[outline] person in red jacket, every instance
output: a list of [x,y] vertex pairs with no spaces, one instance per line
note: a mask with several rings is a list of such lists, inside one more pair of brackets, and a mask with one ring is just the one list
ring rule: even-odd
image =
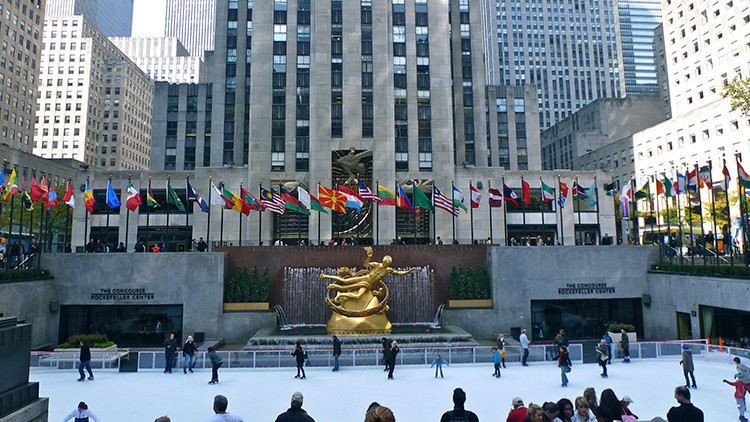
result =
[[519,397],[515,397],[512,401],[513,408],[509,413],[506,422],[522,422],[526,418],[527,414],[527,409],[524,405],[523,400]]
[[725,379],[724,382],[735,387],[734,397],[736,400],[739,412],[739,419],[741,422],[745,422],[749,421],[745,417],[746,405],[745,400],[745,396],[746,392],[750,391],[750,387],[746,384],[739,380],[731,382]]

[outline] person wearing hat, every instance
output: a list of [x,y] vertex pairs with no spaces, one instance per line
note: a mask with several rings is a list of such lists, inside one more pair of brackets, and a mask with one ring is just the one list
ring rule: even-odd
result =
[[507,417],[506,422],[522,422],[526,418],[527,414],[527,409],[524,405],[522,398],[518,397],[514,397],[512,400],[512,408]]
[[81,400],[78,405],[77,409],[73,411],[68,415],[64,418],[63,422],[73,419],[77,422],[88,422],[91,420],[97,422],[101,421],[94,413],[89,410],[87,404]]
[[441,417],[440,422],[466,421],[469,422],[478,422],[479,420],[476,414],[463,408],[466,400],[466,393],[460,388],[456,388],[453,393],[454,410],[445,412]]
[[620,404],[622,405],[623,411],[625,415],[629,415],[633,416],[637,419],[638,419],[637,415],[636,415],[627,407],[631,404],[635,402],[628,396],[623,396],[620,400]]
[[690,383],[688,377],[692,378],[692,388],[697,388],[695,378],[693,373],[694,369],[694,365],[693,361],[692,352],[688,344],[684,344],[682,347],[682,358],[679,363],[682,365],[684,377],[686,382],[685,387],[690,389]]
[[301,392],[295,392],[291,398],[291,407],[286,412],[282,413],[276,418],[276,422],[314,422],[314,419],[308,415],[306,411],[302,409],[303,401],[303,396]]
[[227,412],[228,400],[225,396],[221,395],[216,395],[214,399],[213,406],[214,415],[206,421],[209,422],[244,422],[240,416],[231,414]]

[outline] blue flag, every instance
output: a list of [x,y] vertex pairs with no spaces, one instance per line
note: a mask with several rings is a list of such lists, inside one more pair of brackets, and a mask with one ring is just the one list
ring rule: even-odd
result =
[[203,212],[210,213],[210,208],[208,204],[202,198],[192,187],[187,180],[187,197],[188,201],[192,201],[198,203],[200,207]]
[[121,206],[121,203],[115,192],[113,188],[110,180],[108,183],[107,193],[106,198],[106,202],[109,207],[113,209]]
[[588,200],[589,206],[593,207],[597,205],[596,198],[596,182],[592,182],[592,184],[590,188],[586,190],[585,194]]

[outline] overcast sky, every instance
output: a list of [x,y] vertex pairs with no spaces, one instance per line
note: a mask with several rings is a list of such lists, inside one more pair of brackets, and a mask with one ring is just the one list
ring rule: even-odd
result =
[[134,0],[133,24],[132,29],[132,36],[147,36],[164,37],[164,27],[166,8],[166,0]]

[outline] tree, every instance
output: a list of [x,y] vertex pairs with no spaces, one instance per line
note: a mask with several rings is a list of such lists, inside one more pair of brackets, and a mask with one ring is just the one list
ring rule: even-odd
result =
[[730,98],[730,105],[732,110],[741,110],[746,115],[750,115],[750,78],[744,79],[740,79],[739,77],[735,77],[730,83],[725,86],[721,94],[723,98]]

